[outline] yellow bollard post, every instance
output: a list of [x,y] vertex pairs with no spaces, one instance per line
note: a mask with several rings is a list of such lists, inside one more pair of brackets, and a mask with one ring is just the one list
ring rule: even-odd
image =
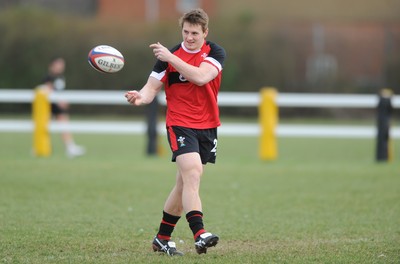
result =
[[41,85],[36,88],[33,102],[32,107],[32,115],[34,128],[33,135],[33,153],[35,156],[46,157],[50,156],[51,152],[51,143],[49,129],[49,124],[51,116],[50,102],[48,97],[50,92],[49,88],[45,85]]
[[277,159],[277,148],[276,129],[278,122],[278,109],[276,101],[277,94],[277,90],[273,88],[267,87],[261,89],[261,102],[259,106],[259,119],[261,132],[260,135],[260,149],[259,154],[261,160],[273,160]]

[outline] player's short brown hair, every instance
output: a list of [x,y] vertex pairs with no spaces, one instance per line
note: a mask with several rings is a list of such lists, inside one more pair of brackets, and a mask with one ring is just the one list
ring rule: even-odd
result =
[[207,14],[203,9],[199,8],[197,8],[186,13],[179,19],[179,23],[182,28],[185,21],[193,25],[201,25],[203,32],[204,32],[208,29],[208,25],[209,19]]

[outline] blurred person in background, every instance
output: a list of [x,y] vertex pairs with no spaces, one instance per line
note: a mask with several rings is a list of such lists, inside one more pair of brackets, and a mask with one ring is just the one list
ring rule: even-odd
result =
[[[71,158],[79,156],[85,154],[85,150],[83,147],[76,144],[75,143],[72,133],[68,130],[69,116],[69,104],[65,101],[61,100],[59,101],[51,103],[51,112],[58,122],[63,125],[62,138],[65,147],[66,155]],[[50,86],[52,92],[55,92],[64,90],[66,86],[65,76],[64,75],[66,64],[64,58],[60,57],[55,57],[49,63],[47,76],[44,79],[44,83]]]

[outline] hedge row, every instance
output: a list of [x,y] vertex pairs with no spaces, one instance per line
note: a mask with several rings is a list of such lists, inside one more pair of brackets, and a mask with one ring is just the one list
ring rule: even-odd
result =
[[[0,56],[1,68],[0,88],[26,88],[35,86],[42,78],[46,71],[47,65],[50,59],[55,56],[64,56],[67,62],[66,76],[69,89],[123,89],[140,86],[145,82],[154,62],[154,58],[148,47],[151,42],[159,41],[170,47],[181,41],[181,35],[176,21],[159,25],[131,24],[104,24],[94,19],[66,16],[36,9],[15,8],[0,12],[0,33],[2,37],[0,44]],[[286,63],[281,56],[285,51],[280,42],[274,44],[282,47],[277,52],[270,48],[255,43],[262,43],[255,40],[247,22],[242,19],[237,19],[235,24],[212,20],[209,39],[218,42],[226,48],[228,55],[224,71],[223,90],[257,90],[267,83],[271,85],[281,85],[284,79],[281,70],[286,67],[290,70],[290,62]],[[87,62],[87,54],[92,47],[99,44],[106,44],[116,47],[124,54],[126,62],[125,68],[119,73],[112,75],[99,74],[90,68]],[[264,58],[269,58],[268,64]],[[251,50],[248,44],[252,43]]]
[[[182,40],[177,21],[165,22],[161,24],[116,24],[105,23],[92,18],[76,17],[52,13],[48,11],[36,9],[17,8],[0,11],[0,65],[1,69],[0,88],[27,88],[36,86],[45,75],[48,62],[53,56],[63,56],[67,62],[66,75],[69,89],[119,89],[140,88],[146,80],[155,61],[152,53],[148,47],[150,43],[159,41],[169,48]],[[228,19],[216,18],[211,21],[209,38],[225,47],[228,56],[224,69],[222,91],[256,91],[265,86],[275,86],[286,92],[313,92],[304,80],[303,71],[299,71],[299,63],[296,52],[295,43],[291,43],[286,36],[269,25],[258,25],[255,17],[248,13],[244,13],[240,16]],[[90,68],[87,62],[87,55],[90,49],[98,44],[107,44],[115,47],[124,53],[126,64],[122,71],[112,75],[99,73]],[[330,85],[323,85],[327,92],[339,91],[344,92],[362,92],[362,87],[356,87],[348,80],[334,80]],[[389,70],[396,73],[400,67],[400,57]],[[395,74],[394,83],[400,83],[399,75]]]

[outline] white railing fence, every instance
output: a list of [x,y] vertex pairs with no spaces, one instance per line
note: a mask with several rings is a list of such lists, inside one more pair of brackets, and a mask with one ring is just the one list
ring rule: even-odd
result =
[[[338,108],[365,108],[372,109],[376,108],[379,100],[378,95],[332,94],[311,94],[289,93],[279,93],[277,99],[277,107]],[[299,125],[279,124],[276,132],[278,137],[329,137],[352,138],[372,138],[376,136],[376,127],[370,126],[328,125],[309,125],[305,124]],[[71,121],[70,125],[66,127],[55,122],[51,122],[50,131],[57,132],[67,129],[73,132],[86,133],[103,133],[130,134],[146,132],[146,124],[142,122],[89,121]],[[51,94],[50,101],[56,101],[62,99],[72,104],[122,105],[130,106],[126,101],[124,95],[125,91],[83,90],[70,90]],[[257,107],[260,103],[260,94],[255,92],[219,92],[219,107]],[[257,136],[260,132],[259,124],[223,123],[219,130],[219,135],[246,136]],[[0,89],[0,103],[32,103],[34,93],[32,89]],[[32,120],[14,120],[0,119],[0,132],[29,132],[33,130]],[[400,138],[400,128],[392,127],[390,132],[392,138]],[[400,96],[392,96],[392,104],[394,108],[400,108]],[[159,94],[159,103],[165,105],[165,94]],[[164,133],[164,124],[159,124],[159,133]]]

